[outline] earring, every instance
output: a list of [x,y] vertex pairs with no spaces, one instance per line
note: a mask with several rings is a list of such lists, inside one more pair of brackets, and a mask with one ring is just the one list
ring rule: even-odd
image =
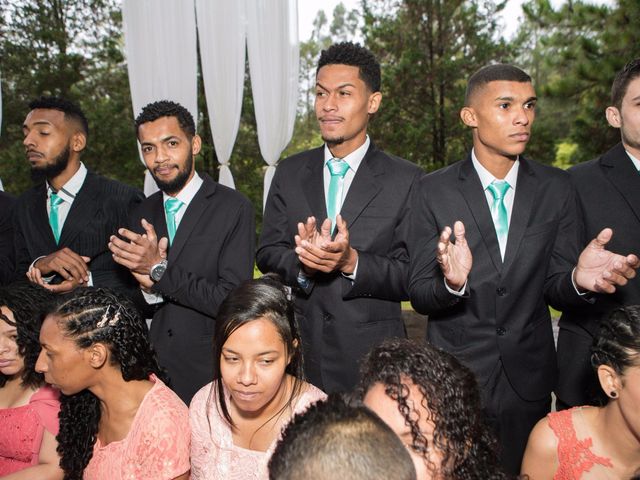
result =
[[616,398],[617,396],[617,392],[615,391],[611,391],[610,393],[610,397],[612,398]]

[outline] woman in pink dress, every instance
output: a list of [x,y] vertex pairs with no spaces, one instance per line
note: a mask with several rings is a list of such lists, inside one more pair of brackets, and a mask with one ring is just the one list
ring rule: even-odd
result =
[[55,437],[58,431],[58,414],[60,406],[58,392],[45,385],[42,375],[35,372],[34,367],[40,349],[38,335],[43,317],[53,296],[43,288],[29,283],[21,283],[8,286],[0,290],[0,478],[8,480],[30,479],[49,480],[61,480],[63,475],[59,465],[59,457],[56,451],[57,444]]
[[640,478],[640,304],[617,309],[601,323],[599,333],[594,339],[591,360],[603,391],[601,407],[584,406],[551,413],[535,426],[529,438],[521,470],[531,480],[595,480]]
[[196,394],[190,405],[190,416],[192,433],[191,448],[192,480],[245,480],[268,479],[267,464],[283,428],[295,414],[305,410],[310,404],[326,397],[319,389],[303,381],[299,335],[295,321],[293,305],[282,284],[274,278],[268,276],[242,283],[232,291],[220,307],[214,337],[214,380]]
[[77,289],[45,317],[40,334],[42,349],[36,365],[37,370],[44,373],[46,381],[59,388],[62,393],[60,418],[59,449],[65,480],[86,479],[185,480],[189,478],[189,445],[190,437],[187,406],[159,379],[160,371],[155,355],[148,342],[146,324],[132,303],[120,295],[105,289],[88,287]]

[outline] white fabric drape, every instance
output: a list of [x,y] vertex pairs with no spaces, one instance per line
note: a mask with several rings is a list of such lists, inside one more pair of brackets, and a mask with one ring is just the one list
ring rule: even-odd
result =
[[[123,0],[123,21],[126,53],[134,116],[137,116],[146,104],[159,100],[171,100],[179,103],[189,110],[197,123],[197,44],[194,0]],[[145,179],[145,194],[149,195],[158,189],[147,171]]]
[[196,9],[202,73],[213,140],[218,161],[220,165],[219,183],[234,188],[233,177],[228,165],[239,127],[242,105],[245,65],[245,25],[244,2],[224,0],[196,0]]
[[262,156],[268,165],[264,181],[263,207],[275,170],[275,165],[284,149],[292,137],[297,105],[299,60],[297,17],[297,0],[245,0],[247,20],[247,42],[251,81],[260,149]]

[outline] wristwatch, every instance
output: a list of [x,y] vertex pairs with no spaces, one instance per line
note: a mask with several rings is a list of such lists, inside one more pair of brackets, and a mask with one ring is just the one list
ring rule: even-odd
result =
[[150,278],[155,282],[160,281],[167,268],[168,261],[165,258],[158,263],[152,266],[150,270]]

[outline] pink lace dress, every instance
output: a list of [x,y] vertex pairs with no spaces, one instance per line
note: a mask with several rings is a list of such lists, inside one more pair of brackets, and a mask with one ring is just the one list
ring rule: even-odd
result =
[[[207,418],[207,402],[212,384],[208,384],[195,395],[190,406],[190,417],[192,434],[191,443],[191,480],[268,480],[268,462],[278,440],[272,443],[266,452],[250,450],[234,445],[231,430],[226,421],[221,416],[214,402],[209,405],[209,418]],[[299,396],[294,408],[294,414],[301,413],[310,405],[327,397],[322,391],[309,384],[307,389]]]
[[0,476],[22,470],[30,466],[38,464],[40,447],[45,430],[55,436],[58,432],[58,414],[60,407],[58,391],[48,386],[44,386],[37,390],[31,397],[28,404],[13,408],[0,409]]
[[591,449],[593,443],[582,415],[583,409],[592,407],[576,407],[571,409],[548,414],[548,423],[558,440],[557,452],[558,456],[558,468],[552,479],[557,480],[577,480],[596,479],[600,480],[617,478],[611,470],[613,465],[610,459],[596,455]]
[[102,445],[99,439],[95,443],[92,457],[83,474],[84,480],[170,480],[189,471],[189,448],[190,438],[188,409],[181,399],[154,375],[149,378],[155,383],[145,396],[135,416],[129,432],[123,440]]

